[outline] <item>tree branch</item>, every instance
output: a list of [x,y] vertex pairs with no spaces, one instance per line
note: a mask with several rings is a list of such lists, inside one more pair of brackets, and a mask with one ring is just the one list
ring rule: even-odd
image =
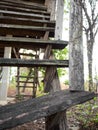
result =
[[85,7],[84,3],[81,2],[82,9],[83,9],[86,17],[89,24],[89,27],[91,27],[91,20],[88,14],[86,6]]
[[94,34],[94,39],[95,37],[98,32],[98,26]]

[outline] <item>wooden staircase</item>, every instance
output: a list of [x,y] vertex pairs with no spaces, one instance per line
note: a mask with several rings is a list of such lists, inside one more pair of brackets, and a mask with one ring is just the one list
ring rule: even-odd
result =
[[[23,91],[21,92],[24,92],[25,88],[33,88],[33,93],[31,96],[35,97],[36,95],[36,91],[38,84],[39,86],[38,75],[38,67],[46,67],[44,68],[51,67],[68,67],[68,60],[62,60],[50,59],[52,51],[52,49],[63,49],[68,45],[68,41],[52,40],[50,39],[54,39],[55,31],[55,21],[51,21],[50,18],[50,14],[51,13],[47,12],[47,8],[42,4],[43,2],[41,4],[37,3],[28,2],[20,0],[14,1],[16,0],[1,0],[0,3],[0,49],[2,50],[2,48],[7,47],[12,47],[12,55],[11,59],[0,58],[0,66],[16,66],[18,67],[17,72],[17,94],[23,94],[21,93],[20,92],[20,88],[24,88],[22,89]],[[25,55],[25,57],[27,57],[31,55],[29,54],[20,53],[20,48],[24,49],[36,51],[37,50],[45,53],[44,54],[43,60],[38,58],[37,59],[33,57],[32,60],[27,58],[28,59],[23,59],[22,60],[21,55]],[[27,75],[27,76],[24,77],[20,75],[20,71],[22,67],[29,67],[29,71]],[[35,72],[33,76],[31,75],[32,71]],[[0,52],[2,56],[4,52],[0,51]],[[32,86],[27,86],[27,84],[32,84]],[[29,79],[33,78],[32,81]],[[11,37],[7,36],[10,35]],[[26,93],[25,96],[27,96]],[[49,54],[46,53],[48,52]],[[24,80],[21,79],[26,79]]]

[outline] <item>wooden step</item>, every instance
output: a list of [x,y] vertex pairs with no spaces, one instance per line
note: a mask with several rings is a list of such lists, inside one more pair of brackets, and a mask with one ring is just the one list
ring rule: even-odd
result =
[[0,59],[0,66],[11,66],[26,67],[50,67],[48,66],[52,67],[50,66],[55,67],[68,67],[69,62],[67,61],[69,60],[47,60],[49,59],[43,60],[29,60],[15,59],[1,58]]
[[17,36],[29,36],[33,37],[36,36],[34,37],[38,36],[39,37],[44,36],[45,32],[47,31],[51,32],[49,34],[50,37],[54,37],[54,28],[52,27],[44,27],[30,26],[16,25],[4,24],[0,24],[0,34],[3,35],[8,35],[6,34]]
[[1,10],[0,8],[0,13],[4,16],[12,16],[17,17],[26,18],[33,19],[31,18],[40,19],[45,19],[49,20],[50,18],[50,16],[47,16],[42,14],[30,13],[19,12],[11,11]]
[[[6,130],[4,129],[15,127],[15,126],[23,124],[27,122],[33,121],[39,119],[43,117],[46,117],[52,115],[56,113],[59,113],[60,116],[60,112],[64,111],[73,106],[78,104],[83,103],[94,98],[95,96],[95,94],[93,93],[82,91],[73,91],[61,90],[63,91],[56,92],[52,94],[40,97],[34,99],[30,99],[26,101],[20,102],[15,104],[9,105],[4,106],[0,107],[0,130]],[[57,119],[56,121],[60,120],[58,119],[59,117],[55,118]]]
[[31,49],[38,48],[46,48],[47,45],[52,45],[52,48],[55,49],[64,49],[68,44],[68,42],[66,41],[62,41],[56,40],[58,41],[54,40],[43,40],[39,39],[27,38],[13,37],[6,37],[0,36],[0,46],[6,47],[6,46],[10,47],[11,45],[11,47],[26,48],[30,49],[33,48]]
[[20,0],[15,1],[17,0],[0,0],[0,4],[13,6],[14,8],[17,7],[23,7],[29,9],[34,9],[38,10],[36,9],[45,11],[48,9],[46,7],[41,4],[36,4],[32,2],[24,2]]
[[35,77],[31,76],[29,78],[29,76],[25,76],[19,75],[17,76],[16,74],[16,79],[17,77],[22,78],[27,78],[28,77],[29,79],[33,79]]
[[36,26],[40,26],[40,27],[45,25],[46,23],[47,27],[55,27],[55,22],[53,21],[46,20],[42,19],[44,20],[36,19],[22,18],[18,17],[8,16],[0,16],[0,23],[5,24],[10,24],[21,25],[25,25]]
[[[22,83],[26,83],[29,84],[27,83],[32,84],[35,82],[31,81],[17,81],[16,79],[16,82]],[[27,78],[28,78],[28,77],[27,76]]]
[[[26,88],[33,88],[33,85],[32,86],[15,86],[19,88],[25,88],[26,89]],[[32,83],[33,84],[33,83]]]
[[38,10],[34,9],[29,9],[22,7],[16,7],[12,8],[14,7],[9,5],[4,5],[0,4],[0,9],[1,9],[9,11],[17,11],[26,13],[30,13],[43,14],[49,16],[51,14],[49,12],[40,10],[36,9]]

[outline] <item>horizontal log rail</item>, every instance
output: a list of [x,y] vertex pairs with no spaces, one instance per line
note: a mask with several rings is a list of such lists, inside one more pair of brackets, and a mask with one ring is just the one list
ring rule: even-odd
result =
[[94,95],[96,94],[84,91],[73,91],[61,90],[63,91],[56,92],[50,95],[48,95],[33,99],[29,99],[29,100],[14,104],[0,107],[0,130],[1,130],[14,127],[18,125],[20,125],[27,122],[33,121],[37,119],[39,119],[43,117],[49,116],[53,114],[58,113],[67,109],[72,106],[79,104],[92,99],[96,96]]
[[0,36],[0,45],[4,47],[8,46],[9,48],[10,46],[13,47],[23,48],[27,48],[31,49],[32,47],[32,49],[37,48],[46,48],[48,44],[49,45],[52,45],[52,48],[55,49],[63,49],[68,45],[68,41],[53,40],[45,40],[30,38],[16,37],[8,37]]
[[15,59],[1,58],[0,59],[0,66],[11,66],[26,67],[50,67],[48,66],[52,67],[50,66],[55,67],[68,67],[69,62],[67,61],[69,60],[47,60],[49,59],[43,60],[29,60]]

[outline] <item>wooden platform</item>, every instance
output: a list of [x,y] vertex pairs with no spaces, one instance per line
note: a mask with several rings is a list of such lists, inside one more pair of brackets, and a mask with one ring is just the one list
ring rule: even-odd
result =
[[27,122],[33,121],[40,118],[52,115],[53,114],[58,113],[67,109],[72,106],[79,104],[94,98],[95,96],[95,94],[93,93],[82,91],[68,91],[64,90],[62,91],[56,92],[50,95],[48,95],[33,99],[29,99],[29,100],[14,104],[1,107],[0,108],[0,130],[1,130],[14,127],[18,125],[20,125]]

